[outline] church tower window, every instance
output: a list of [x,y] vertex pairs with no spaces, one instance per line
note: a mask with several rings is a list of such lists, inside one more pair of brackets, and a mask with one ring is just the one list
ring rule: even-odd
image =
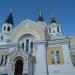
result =
[[10,26],[8,26],[7,31],[10,31]]
[[6,26],[4,26],[4,32],[6,30]]
[[59,33],[59,27],[57,25],[57,29]]

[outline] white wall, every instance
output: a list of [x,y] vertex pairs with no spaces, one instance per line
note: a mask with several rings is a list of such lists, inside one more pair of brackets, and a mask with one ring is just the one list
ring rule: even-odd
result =
[[36,44],[37,48],[36,46],[36,61],[35,70],[34,73],[35,71],[34,75],[47,75],[46,68],[46,51],[45,44]]

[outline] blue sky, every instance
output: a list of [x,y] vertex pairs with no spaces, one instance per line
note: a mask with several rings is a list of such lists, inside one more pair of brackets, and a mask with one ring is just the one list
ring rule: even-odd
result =
[[0,0],[0,30],[1,28],[1,27],[4,22],[9,14],[9,13],[12,7],[13,11],[13,15],[14,21],[15,26],[19,24],[22,20],[29,19],[36,21],[37,17],[38,14],[41,9],[44,14],[44,18],[48,21],[48,23],[50,22],[50,18],[52,13],[53,12],[56,18],[57,23],[61,24],[62,26],[62,28],[63,34],[68,35],[75,35],[75,0]]

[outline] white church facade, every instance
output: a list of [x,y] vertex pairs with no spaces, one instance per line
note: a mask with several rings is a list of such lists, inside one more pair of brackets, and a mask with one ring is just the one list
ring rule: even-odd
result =
[[5,22],[2,26],[2,29],[0,33],[0,75],[75,75],[75,37],[73,36],[66,36],[62,34],[61,25],[57,23],[54,16],[51,17],[51,20],[49,24],[44,20],[43,15],[41,12],[39,15],[37,21],[33,21],[28,19],[23,21],[18,25],[15,28],[14,26],[12,12],[11,12],[7,18]]

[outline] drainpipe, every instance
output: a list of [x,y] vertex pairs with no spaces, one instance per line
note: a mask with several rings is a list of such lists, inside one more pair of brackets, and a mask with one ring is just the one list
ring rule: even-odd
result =
[[47,55],[48,47],[48,40],[46,40],[46,67],[47,75],[49,75],[48,66],[48,62],[47,57],[48,59]]
[[46,26],[45,29],[45,37],[46,45],[45,43],[46,51],[46,69],[47,75],[49,75],[48,66],[48,64],[47,57],[48,59],[47,55],[48,57],[47,53],[48,49],[48,45],[49,37],[48,26]]

